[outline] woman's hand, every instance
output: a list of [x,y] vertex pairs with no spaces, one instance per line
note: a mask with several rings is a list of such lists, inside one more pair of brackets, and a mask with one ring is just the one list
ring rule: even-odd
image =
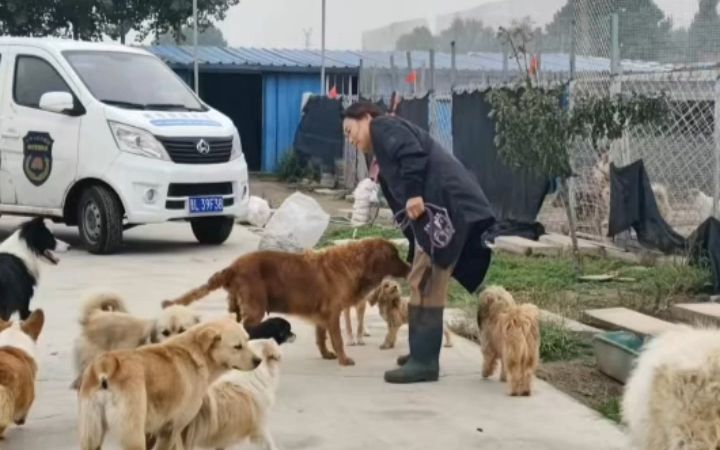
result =
[[406,206],[406,210],[408,217],[412,220],[416,220],[422,216],[425,211],[425,207],[424,202],[422,197],[414,197],[407,200]]

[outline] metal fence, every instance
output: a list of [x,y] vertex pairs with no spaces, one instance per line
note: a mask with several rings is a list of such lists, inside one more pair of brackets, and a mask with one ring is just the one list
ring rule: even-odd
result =
[[[641,158],[649,175],[662,213],[668,223],[681,234],[688,235],[709,215],[720,197],[720,66],[720,19],[717,0],[680,1],[662,10],[651,0],[626,1],[616,0],[571,0],[556,16],[556,20],[542,30],[534,30],[540,39],[533,44],[533,55],[538,61],[538,80],[569,82],[570,105],[579,97],[635,93],[649,95],[666,94],[670,116],[664,126],[630,128],[622,138],[611,144],[608,161],[602,161],[588,143],[578,143],[571,151],[572,165],[576,174],[570,181],[570,199],[577,230],[601,237],[606,236],[609,207],[609,163],[624,166]],[[431,134],[452,152],[452,91],[459,89],[498,87],[517,80],[521,73],[507,48],[502,53],[502,69],[459,74],[450,70],[431,74],[424,66],[421,85],[408,86],[402,83],[413,65],[408,55],[408,66],[402,67],[393,63],[390,71],[381,76],[376,68],[363,68],[360,75],[361,96],[388,99],[393,91],[406,95],[421,95],[431,90],[429,120]],[[569,227],[562,201],[550,194],[537,218],[550,230],[568,232]],[[565,66],[556,63],[565,58]],[[557,18],[567,16],[566,23]]]

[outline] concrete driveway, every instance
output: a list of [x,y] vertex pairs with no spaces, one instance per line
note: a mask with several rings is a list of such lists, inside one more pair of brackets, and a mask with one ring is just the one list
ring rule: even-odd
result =
[[[585,450],[627,449],[621,429],[543,382],[536,382],[537,393],[531,398],[510,398],[505,395],[504,386],[496,381],[483,381],[480,376],[481,353],[476,345],[456,336],[454,349],[443,349],[442,363],[443,375],[438,383],[404,386],[386,385],[382,379],[383,371],[393,366],[395,357],[406,350],[406,334],[399,337],[400,347],[389,351],[378,350],[386,328],[373,309],[368,316],[370,337],[365,347],[350,347],[349,354],[358,364],[351,368],[341,368],[334,362],[321,360],[315,347],[313,329],[301,320],[291,319],[298,335],[297,341],[284,347],[285,357],[280,389],[271,426],[280,449],[441,449]],[[76,436],[76,396],[68,387],[73,378],[71,357],[72,343],[78,331],[77,314],[83,293],[89,289],[110,288],[124,296],[132,312],[149,317],[159,310],[159,303],[203,282],[213,271],[222,267],[238,256],[255,248],[259,239],[239,226],[228,243],[220,247],[202,247],[196,244],[189,227],[183,224],[165,224],[134,229],[127,232],[125,253],[111,256],[93,256],[81,250],[71,250],[57,267],[44,266],[39,288],[32,307],[43,307],[48,318],[40,342],[40,369],[36,402],[24,427],[10,427],[0,448],[10,450],[73,450],[79,448]],[[218,292],[196,305],[206,318],[225,314],[224,293]],[[55,226],[56,234],[72,244],[77,244],[77,231]],[[4,239],[19,220],[3,217],[0,221],[0,239]],[[117,448],[113,442],[103,449]]]

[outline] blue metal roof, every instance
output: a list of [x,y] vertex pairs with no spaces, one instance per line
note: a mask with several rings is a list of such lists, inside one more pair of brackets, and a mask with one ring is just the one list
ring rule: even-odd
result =
[[[276,70],[297,70],[301,71],[318,70],[321,64],[321,55],[319,50],[274,49],[262,48],[198,46],[198,60],[201,65],[222,68],[252,69],[272,72]],[[374,51],[353,51],[327,50],[326,55],[326,67],[331,70],[358,70],[361,59],[364,67],[390,68],[390,55],[393,56],[395,66],[401,69],[408,69],[407,53],[403,51],[388,52]],[[456,56],[456,68],[460,70],[499,72],[503,70],[503,57],[502,53],[478,52]],[[191,46],[176,46],[161,45],[144,47],[172,66],[180,66],[191,65],[193,61],[193,51]],[[542,71],[547,72],[568,72],[569,54],[555,53],[544,53],[542,57]],[[601,72],[610,70],[610,60],[606,58],[579,56],[576,59],[576,71],[581,72]],[[622,67],[625,72],[665,70],[669,67],[650,62],[622,61]],[[429,53],[424,51],[412,51],[411,56],[413,68],[430,67]],[[451,69],[451,55],[447,53],[436,53],[435,66],[438,70]],[[511,60],[508,65],[509,70],[516,70],[515,62]]]

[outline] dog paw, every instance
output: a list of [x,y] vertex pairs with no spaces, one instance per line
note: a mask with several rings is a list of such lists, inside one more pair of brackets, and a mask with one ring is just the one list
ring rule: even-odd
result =
[[358,339],[357,341],[357,345],[360,346],[364,346],[366,345],[363,339]]
[[365,337],[371,337],[371,334],[368,332],[364,332],[363,335]]
[[23,426],[25,423],[27,418],[23,417],[19,419],[14,423],[18,426]]
[[453,346],[454,345],[450,342],[448,342],[444,344],[444,347],[447,348],[452,348]]
[[349,346],[355,346],[359,344],[353,339],[348,339],[346,345]]
[[532,393],[528,390],[529,391],[523,391],[520,395],[525,397],[529,397],[531,394]]
[[330,352],[328,352],[322,354],[323,359],[329,360],[333,360],[337,358],[337,357],[334,353]]
[[341,366],[354,366],[355,364],[354,360],[350,358],[346,357],[346,358],[340,360],[339,362]]
[[384,350],[394,348],[392,347],[394,346],[383,343],[384,344],[380,345],[380,349]]

